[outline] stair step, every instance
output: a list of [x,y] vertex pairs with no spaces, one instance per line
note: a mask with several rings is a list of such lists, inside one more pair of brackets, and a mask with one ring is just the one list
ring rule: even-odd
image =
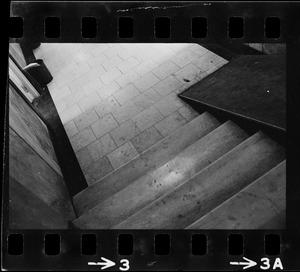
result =
[[232,196],[264,174],[285,159],[285,152],[284,148],[280,146],[261,132],[259,132],[248,139],[204,169],[189,180],[169,193],[163,196],[151,204],[140,211],[114,227],[116,229],[166,229],[183,229],[185,228]]
[[104,229],[110,228],[124,220],[172,189],[186,181],[208,165],[245,140],[248,136],[244,131],[231,121],[228,121],[182,151],[176,157],[157,168],[149,172],[129,185],[125,188],[99,204],[93,209],[87,212],[72,222],[77,226],[83,229],[87,228]]
[[189,229],[261,229],[281,229],[285,228],[285,220],[286,200],[285,196],[286,188],[286,161],[284,161],[238,193],[215,209],[210,212],[186,228]]
[[210,132],[220,125],[220,122],[208,113],[205,112],[177,130],[173,134],[146,150],[141,154],[134,158],[126,164],[108,175],[96,183],[74,196],[73,200],[76,211],[79,216],[91,209],[103,201],[124,188],[142,176],[148,171],[155,168],[169,160],[175,156],[189,145]]

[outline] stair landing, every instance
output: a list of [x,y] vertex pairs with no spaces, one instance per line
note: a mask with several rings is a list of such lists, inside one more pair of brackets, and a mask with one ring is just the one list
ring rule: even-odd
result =
[[201,104],[209,106],[250,119],[258,121],[282,129],[286,129],[286,79],[285,55],[241,55],[230,61],[230,63],[184,92],[180,96],[194,101],[198,101],[201,106]]

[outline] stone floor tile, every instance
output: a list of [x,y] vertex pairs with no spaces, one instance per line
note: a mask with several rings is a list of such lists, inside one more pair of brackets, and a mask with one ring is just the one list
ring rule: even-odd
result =
[[150,127],[158,122],[163,119],[163,115],[156,109],[152,106],[138,114],[132,118],[133,121],[141,131],[143,131]]
[[152,59],[158,66],[161,65],[168,60],[171,60],[177,56],[178,54],[171,50],[166,48],[167,49],[160,50],[162,49],[158,50],[158,51],[155,55],[151,57],[151,61]]
[[107,72],[102,66],[103,65],[99,65],[99,66],[92,68],[89,70],[83,71],[84,74],[83,74],[87,79],[89,81],[96,79],[94,78],[99,78],[99,77]]
[[184,83],[181,87],[174,91],[174,93],[179,94],[180,94],[184,91],[188,89],[200,81],[208,75],[206,74],[208,73],[204,72],[200,74],[195,78],[193,79],[188,82]]
[[168,49],[173,51],[178,54],[187,50],[191,47],[191,44],[189,43],[175,43],[173,44],[169,43]]
[[82,89],[86,96],[87,96],[104,86],[104,84],[97,78],[93,80],[86,84],[87,85],[82,86]]
[[223,60],[224,59],[215,54],[209,51],[203,55],[196,59],[193,63],[194,64],[201,69],[206,72],[208,70]]
[[163,97],[164,97],[173,92],[183,85],[183,83],[173,76],[170,76],[165,79],[154,85],[153,88],[159,94]]
[[82,169],[84,169],[90,165],[94,162],[87,149],[87,147],[85,147],[81,149],[77,152],[76,151],[76,156],[80,165]]
[[77,53],[76,51],[75,59],[75,63],[78,65],[84,65],[84,64],[88,65],[87,62],[95,57],[91,54],[91,52],[83,48],[84,49],[80,49]]
[[142,63],[151,59],[152,61],[152,59],[157,53],[157,51],[153,49],[149,48],[149,45],[147,45],[147,49],[141,50],[138,51],[140,52],[135,53],[134,57],[141,63]]
[[124,62],[123,61],[118,55],[117,55],[115,55],[111,57],[101,63],[101,64],[104,68],[107,71],[111,70],[114,67]]
[[107,46],[110,48],[114,47],[114,43],[107,43]]
[[164,116],[167,116],[178,109],[184,105],[185,105],[184,101],[179,98],[176,93],[172,93],[170,94],[155,104],[154,103],[154,107]]
[[168,61],[164,63],[157,68],[152,71],[156,77],[157,75],[157,77],[162,80],[171,75],[180,69],[180,67],[179,67],[171,61]]
[[123,105],[116,110],[112,112],[112,114],[115,118],[119,124],[121,124],[130,119],[139,113],[140,111],[136,105],[131,101],[129,101]]
[[[86,77],[87,74],[92,72],[98,69],[93,69],[86,63],[84,63],[80,65],[79,64],[78,68],[77,68],[73,71],[72,72],[73,74],[75,79],[80,77],[84,75]],[[72,83],[71,81],[70,85]]]
[[96,105],[102,101],[98,94],[95,92],[93,92],[93,93],[79,101],[78,104],[82,111],[83,112],[91,108]]
[[103,43],[99,44],[96,44],[97,46],[91,50],[91,54],[95,56],[97,56],[101,54],[104,54],[102,53],[110,48],[105,44]]
[[59,101],[64,99],[66,96],[71,95],[71,91],[68,85],[65,85],[64,87],[56,89],[56,90],[51,92],[51,97],[52,95],[53,100]]
[[142,111],[146,109],[155,103],[153,102],[149,99],[143,94],[141,94],[137,96],[132,99],[132,102],[137,106],[140,111]]
[[116,91],[120,90],[120,86],[114,81],[111,82],[98,90],[97,92],[98,94],[103,100],[113,95]]
[[211,74],[219,69],[219,67],[217,67],[216,65],[211,67],[207,70],[206,71],[205,73],[208,75]]
[[139,61],[134,57],[130,57],[130,58],[123,62],[117,65],[117,68],[124,74],[129,71],[131,70],[139,64]]
[[65,102],[64,99],[63,100],[55,101],[55,105],[58,112],[59,113],[60,113],[66,110],[68,107]]
[[149,107],[160,100],[161,98],[161,97],[154,89],[150,88],[150,89],[143,93],[133,98],[132,101],[136,104],[140,111],[142,111]]
[[124,49],[123,48],[120,44],[114,43],[113,44],[109,44],[107,45],[111,47],[111,48],[107,50],[106,49],[103,53],[107,58],[111,58],[115,56],[120,52]]
[[61,120],[64,125],[71,121],[82,113],[82,112],[77,104],[76,104],[69,108],[68,108],[59,114]]
[[112,115],[110,114],[108,114],[91,125],[91,127],[96,137],[99,138],[106,134],[119,125]]
[[64,127],[67,134],[69,138],[76,134],[78,132],[79,132],[74,122],[75,121],[69,121],[71,122],[67,123]]
[[160,94],[159,94],[152,88],[149,89],[143,93],[144,95],[154,103],[158,102],[162,98]]
[[224,65],[230,63],[226,60],[224,59],[222,60],[215,65],[219,68],[220,68],[224,66]]
[[176,111],[183,116],[188,122],[192,120],[198,116],[199,116],[199,113],[187,104],[183,106]]
[[202,46],[201,46],[197,44],[190,44],[192,45],[188,48],[199,56],[201,56],[205,54],[207,51],[208,53],[208,50]]
[[136,136],[132,139],[130,141],[134,147],[135,147],[139,154],[143,152],[150,147],[158,142],[163,139],[163,137],[160,133],[155,127],[156,126],[152,126]]
[[136,126],[132,120],[129,120],[117,127],[110,132],[110,134],[117,146],[120,146],[127,142],[140,133],[140,131],[138,127]]
[[78,67],[78,65],[74,64],[76,63],[69,60],[69,63],[61,69],[60,70],[60,74],[58,74],[62,77],[63,77],[69,73],[77,69]]
[[[52,91],[53,90],[57,90],[58,88],[55,82],[55,80],[52,80],[51,82],[47,84],[47,86],[49,90],[50,94]],[[72,91],[70,88],[71,92],[72,92]]]
[[176,111],[166,117],[155,125],[155,126],[164,137],[166,137],[176,130],[182,126],[187,123],[187,120],[181,115],[177,112]]
[[131,70],[116,79],[115,81],[117,82],[119,86],[123,88],[130,84],[131,84],[140,78],[140,76],[133,70]]
[[132,142],[128,142],[126,143],[115,150],[109,154],[107,156],[112,165],[114,169],[116,169],[123,165],[138,155],[138,153],[134,147],[131,143]]
[[128,101],[140,94],[139,90],[132,84],[131,84],[126,87],[121,89],[116,92],[115,92],[113,96],[116,98],[120,105],[122,105],[126,103]]
[[218,70],[223,66],[229,62],[225,60],[222,60],[216,64],[208,69],[205,73],[208,75],[213,73],[214,72]]
[[120,107],[120,106],[116,99],[112,96],[109,97],[105,99],[101,102],[95,106],[94,107],[94,108],[96,112],[100,119],[101,118],[105,116],[115,110]]
[[114,142],[109,133],[107,133],[107,134],[88,145],[87,148],[93,160],[96,161],[108,154],[117,148],[116,144]]
[[121,44],[125,50],[123,50],[119,52],[118,53],[118,54],[124,61],[130,58],[135,55],[135,54],[137,50],[136,44],[125,44],[123,43]]
[[172,60],[175,64],[182,68],[185,66],[198,58],[198,55],[194,53],[195,52],[189,50],[185,50],[174,58]]
[[74,119],[75,124],[78,130],[80,131],[85,128],[97,121],[99,118],[94,109],[93,108],[86,111],[85,112]]
[[87,128],[79,132],[70,138],[70,141],[72,145],[75,152],[79,151],[80,149],[85,147],[87,146],[96,140],[96,138],[93,132],[90,127]]
[[69,108],[76,104],[80,101],[86,97],[84,93],[80,88],[79,90],[72,92],[73,93],[67,96],[63,99],[64,102],[67,107],[68,108]]
[[85,169],[84,170],[83,172],[87,181],[88,185],[90,186],[95,183],[99,181],[105,176],[110,173],[114,170],[110,162],[107,157],[108,156],[104,156],[104,157],[98,160]]
[[97,55],[98,56],[88,61],[88,65],[92,68],[97,68],[101,66],[102,62],[106,61],[107,59],[107,57],[103,54],[101,53]]
[[158,67],[159,66],[156,62],[151,59],[148,60],[143,62],[133,69],[141,76],[144,76],[154,69]]
[[142,92],[143,92],[150,88],[154,85],[160,81],[154,74],[150,72],[150,73],[147,74],[143,76],[139,79],[134,82],[134,84],[139,91]]
[[198,76],[199,76],[205,72],[195,65],[191,63],[190,63],[183,68],[176,72],[174,75],[177,79],[183,83],[189,82]]
[[104,84],[108,84],[109,83],[117,78],[123,74],[115,67],[114,67],[107,72],[99,76],[99,77]]

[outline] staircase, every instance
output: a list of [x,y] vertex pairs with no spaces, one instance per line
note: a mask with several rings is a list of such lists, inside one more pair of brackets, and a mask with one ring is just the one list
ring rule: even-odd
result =
[[285,149],[260,131],[250,136],[237,125],[229,120],[223,124],[207,112],[205,112],[180,128],[171,135],[146,150],[124,165],[73,197],[74,206],[79,217],[72,221],[74,226],[80,229],[231,229],[285,228]]

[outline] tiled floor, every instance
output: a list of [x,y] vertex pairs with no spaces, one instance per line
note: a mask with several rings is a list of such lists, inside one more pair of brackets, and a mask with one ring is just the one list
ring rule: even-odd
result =
[[42,58],[55,79],[48,86],[61,118],[88,183],[90,185],[124,164],[134,157],[162,139],[197,116],[197,113],[176,95],[224,65],[227,61],[197,44],[42,44],[35,52],[36,58]]

